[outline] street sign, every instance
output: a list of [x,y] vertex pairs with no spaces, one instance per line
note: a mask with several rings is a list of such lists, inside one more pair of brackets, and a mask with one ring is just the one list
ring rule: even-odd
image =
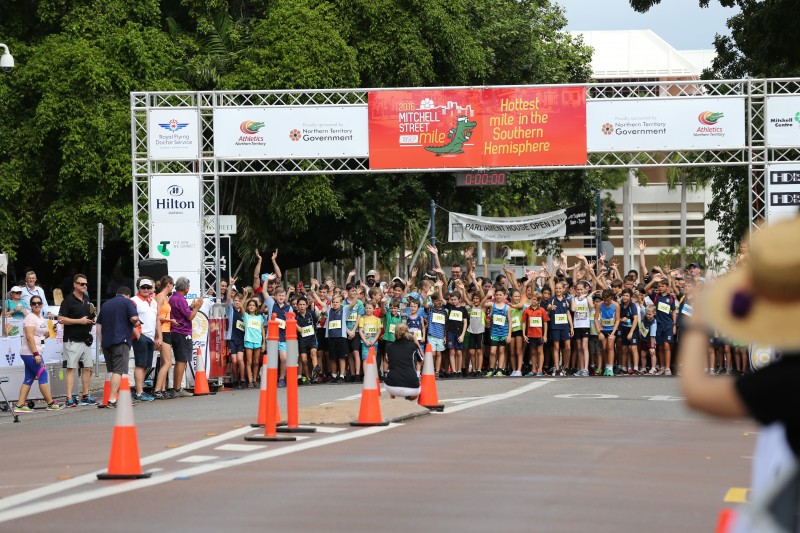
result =
[[[237,217],[234,215],[219,215],[219,233],[222,235],[229,235],[237,233]],[[214,215],[210,215],[204,217],[204,233],[209,234],[215,233]]]

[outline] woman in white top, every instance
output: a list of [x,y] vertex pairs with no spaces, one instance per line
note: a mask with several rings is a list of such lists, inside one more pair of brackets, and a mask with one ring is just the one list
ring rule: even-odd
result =
[[60,410],[62,406],[53,400],[48,383],[48,374],[43,362],[41,352],[44,346],[44,342],[49,336],[47,321],[41,316],[43,303],[42,297],[34,294],[30,300],[31,312],[27,314],[23,322],[23,330],[24,334],[22,340],[20,354],[25,366],[25,375],[14,410],[15,413],[32,413],[32,409],[26,405],[27,396],[34,381],[38,379],[40,391],[47,404],[47,410]]

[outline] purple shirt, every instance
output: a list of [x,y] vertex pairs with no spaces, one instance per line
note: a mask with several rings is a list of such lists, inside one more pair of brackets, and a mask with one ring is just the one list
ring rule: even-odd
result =
[[169,304],[171,307],[171,318],[177,321],[177,324],[172,324],[171,328],[171,332],[183,335],[191,335],[192,331],[191,317],[192,312],[183,293],[175,291],[169,299]]

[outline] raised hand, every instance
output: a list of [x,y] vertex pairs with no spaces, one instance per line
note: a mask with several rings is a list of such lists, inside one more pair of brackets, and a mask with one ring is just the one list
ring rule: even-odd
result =
[[271,257],[274,262],[277,258],[278,254],[278,249],[275,249]]
[[267,281],[271,281],[276,279],[277,278],[275,274],[274,273],[270,273],[267,277]]
[[417,268],[416,266],[411,269],[411,276],[412,278],[416,278],[418,271],[418,266]]
[[638,243],[638,247],[640,252],[644,252],[647,246],[645,241],[643,240],[639,240]]
[[428,251],[434,255],[438,255],[438,248],[430,244],[429,243],[426,247]]
[[255,255],[258,260],[261,261],[262,258],[259,252],[259,250],[257,247],[255,250]]
[[607,255],[604,251],[600,256],[600,260],[604,262],[606,261]]
[[357,270],[353,269],[349,272],[349,277],[354,277],[356,275],[356,271]]
[[465,259],[467,259],[471,258],[474,252],[474,248],[473,247],[469,247],[464,253]]

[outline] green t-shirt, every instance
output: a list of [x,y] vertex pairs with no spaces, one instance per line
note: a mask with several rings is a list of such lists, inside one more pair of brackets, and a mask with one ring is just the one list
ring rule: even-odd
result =
[[385,317],[384,340],[388,342],[395,342],[395,337],[394,333],[396,325],[401,323],[403,319],[402,315],[394,316],[389,312]]

